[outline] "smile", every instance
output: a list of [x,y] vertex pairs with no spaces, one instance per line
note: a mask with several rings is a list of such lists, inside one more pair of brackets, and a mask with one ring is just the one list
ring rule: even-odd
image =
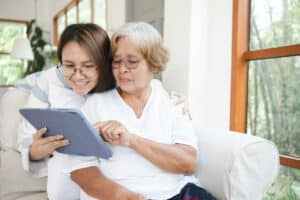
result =
[[77,81],[79,82],[74,82],[73,81],[74,85],[79,86],[83,86],[88,84],[90,82],[86,81]]

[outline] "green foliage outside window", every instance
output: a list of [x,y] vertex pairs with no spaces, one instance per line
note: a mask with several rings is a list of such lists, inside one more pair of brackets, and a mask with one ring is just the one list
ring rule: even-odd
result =
[[[281,154],[300,157],[300,56],[251,61],[249,67],[248,98],[248,133],[272,140],[277,146]],[[274,0],[251,0],[251,19],[250,49],[262,49],[295,44],[300,44],[300,1]],[[266,193],[264,200],[300,200],[300,170],[284,167],[281,172],[276,182]]]
[[[47,61],[49,65],[56,64],[57,62],[56,54],[56,50],[51,47],[43,38],[43,30],[36,24],[35,20],[31,20],[28,25],[24,24],[8,22],[0,22],[0,85],[12,85],[16,83],[25,76],[34,72],[41,71],[44,67]],[[33,52],[34,58],[32,61],[27,61],[19,59],[10,58],[10,54],[14,40],[18,38],[23,38],[28,37]]]
[[24,61],[23,61],[16,59],[12,59],[11,60],[10,55],[0,55],[0,85],[11,85],[15,83],[23,77],[24,65]]
[[16,38],[25,37],[26,35],[26,25],[24,24],[5,22],[1,22],[0,20],[0,85],[10,85],[15,83],[20,79],[23,77],[24,70],[25,66],[25,62],[18,59],[14,59],[10,57],[10,52],[12,48],[13,43]]
[[300,176],[300,170],[292,169],[286,167],[282,167],[281,172],[275,183],[267,190],[263,199],[264,200],[300,200],[299,194],[300,186],[299,182],[295,182],[294,179],[295,176]]

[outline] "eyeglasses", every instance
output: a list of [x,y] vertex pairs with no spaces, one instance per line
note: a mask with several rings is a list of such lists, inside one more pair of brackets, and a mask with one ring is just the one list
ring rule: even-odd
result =
[[76,73],[77,69],[79,71],[81,75],[86,76],[93,76],[94,74],[97,70],[96,66],[93,64],[89,64],[83,65],[78,68],[76,68],[74,64],[63,64],[58,66],[58,68],[62,70],[62,73],[66,76],[72,76]]
[[139,63],[141,62],[142,58],[138,59],[121,59],[117,58],[119,59],[113,59],[112,64],[112,68],[114,69],[118,69],[122,66],[123,62],[125,66],[128,70],[132,70],[137,68]]

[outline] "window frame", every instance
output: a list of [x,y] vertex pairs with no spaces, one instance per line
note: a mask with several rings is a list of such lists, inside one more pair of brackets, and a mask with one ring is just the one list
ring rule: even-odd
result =
[[[73,0],[69,3],[56,14],[53,18],[53,37],[54,45],[57,45],[58,43],[59,36],[58,35],[58,18],[62,16],[63,14],[65,17],[65,26],[67,26],[67,15],[68,11],[75,7],[76,7],[76,23],[80,22],[79,21],[79,12],[80,12],[79,8],[79,4],[81,0]],[[89,0],[90,2],[91,8],[90,6],[91,11],[91,15],[90,17],[91,23],[94,23],[95,14],[94,13],[95,5],[95,1],[93,0]],[[107,10],[106,12],[106,25],[107,23]],[[107,0],[105,0],[106,8],[107,6]]]
[[[26,30],[29,24],[29,21],[23,20],[8,19],[4,18],[0,18],[0,22],[14,23],[19,24],[24,24],[26,26]],[[10,52],[0,51],[0,55],[10,55]],[[4,85],[0,84],[0,88],[6,88],[14,86],[12,85]]]
[[[295,56],[300,56],[300,44],[290,45],[273,48],[254,50],[249,50],[250,24],[251,0],[233,0],[233,14],[232,51],[231,86],[231,94],[230,117],[230,130],[246,133],[247,121],[248,75],[248,65],[249,61],[265,59]],[[300,169],[300,158],[286,155],[280,155],[280,164],[292,168]]]

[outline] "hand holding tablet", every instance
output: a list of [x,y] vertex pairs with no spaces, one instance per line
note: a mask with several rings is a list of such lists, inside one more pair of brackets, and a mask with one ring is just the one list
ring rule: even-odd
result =
[[32,124],[35,129],[40,129],[47,126],[47,131],[45,136],[48,136],[60,134],[70,141],[70,144],[66,146],[58,148],[57,151],[62,153],[85,156],[94,156],[103,158],[108,159],[112,155],[111,151],[108,146],[103,140],[100,135],[96,130],[87,120],[79,110],[73,109],[44,109],[28,108],[26,109],[20,109],[20,112],[24,117],[27,120]]

